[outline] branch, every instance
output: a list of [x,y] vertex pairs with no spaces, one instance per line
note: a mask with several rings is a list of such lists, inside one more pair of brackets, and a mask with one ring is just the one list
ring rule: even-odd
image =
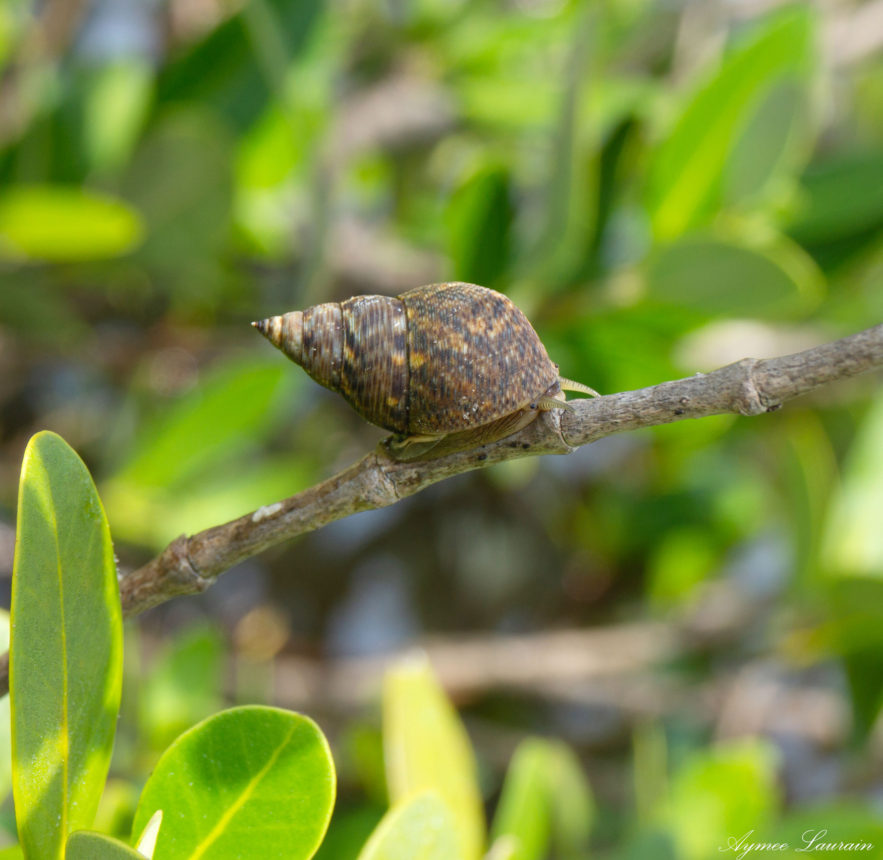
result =
[[[181,535],[157,557],[121,579],[120,588],[124,615],[132,617],[177,595],[204,592],[224,571],[268,548],[358,512],[385,507],[449,477],[511,459],[542,454],[566,454],[583,445],[618,432],[718,414],[754,415],[777,410],[784,402],[833,381],[883,366],[883,324],[864,331],[796,354],[765,360],[745,359],[712,372],[633,391],[571,402],[574,412],[546,412],[519,433],[481,448],[457,452],[435,460],[402,462],[391,459],[379,448],[328,480],[281,501],[189,537]],[[7,672],[0,655],[0,696],[8,686]]]

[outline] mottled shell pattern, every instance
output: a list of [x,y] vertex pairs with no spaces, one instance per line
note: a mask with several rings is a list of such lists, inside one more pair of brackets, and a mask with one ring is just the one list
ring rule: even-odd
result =
[[545,397],[545,405],[560,392],[558,371],[526,317],[506,296],[481,286],[455,282],[418,287],[396,296],[360,296],[281,315],[253,324],[274,344],[324,386],[339,393],[368,421],[402,435],[437,437],[477,428],[533,407]]

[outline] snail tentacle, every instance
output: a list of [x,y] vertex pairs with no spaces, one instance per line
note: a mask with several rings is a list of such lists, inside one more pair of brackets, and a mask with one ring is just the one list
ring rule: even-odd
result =
[[552,396],[545,396],[536,401],[536,408],[540,411],[549,411],[557,409],[562,409],[566,411],[575,412],[574,407],[562,399]]
[[558,381],[560,389],[585,393],[593,397],[600,397],[601,395],[596,391],[588,386],[578,382],[559,376]]

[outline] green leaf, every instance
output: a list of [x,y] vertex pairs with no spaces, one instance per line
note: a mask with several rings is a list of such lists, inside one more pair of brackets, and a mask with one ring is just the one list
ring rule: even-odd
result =
[[230,234],[233,172],[233,144],[228,130],[211,115],[192,107],[171,113],[158,122],[134,153],[122,183],[127,197],[137,205],[148,227],[148,237],[134,259],[161,274],[164,288],[184,300],[197,301],[216,300],[222,294],[218,263]]
[[0,860],[24,860],[24,854],[22,848],[17,845],[6,848],[0,850]]
[[821,294],[822,280],[814,265],[798,247],[784,242],[768,252],[762,252],[713,238],[691,238],[679,241],[662,249],[650,260],[647,270],[647,292],[652,299],[709,314],[760,316],[780,316],[808,305]]
[[775,749],[762,741],[744,741],[697,752],[675,775],[672,781],[670,798],[660,815],[680,848],[677,856],[686,860],[705,860],[713,854],[717,856],[719,845],[725,845],[728,837],[743,834],[753,829],[761,834],[778,806]]
[[448,225],[450,254],[453,260],[455,277],[468,282],[494,286],[499,283],[510,262],[510,247],[514,209],[511,198],[511,179],[508,169],[498,166],[487,166],[468,178],[450,200],[445,217]]
[[557,856],[579,855],[586,851],[594,817],[594,800],[578,760],[565,745],[531,737],[520,744],[510,764],[492,829],[492,842],[502,841],[508,836],[514,839],[516,847],[512,854],[513,860],[544,860],[554,844]]
[[567,745],[557,742],[547,742],[547,777],[549,802],[552,818],[553,841],[557,849],[557,854],[562,857],[583,856],[588,852],[590,835],[596,819],[595,801],[581,762]]
[[[657,149],[650,169],[647,198],[654,234],[660,239],[672,239],[699,223],[713,211],[721,196],[722,180],[729,155],[754,106],[783,79],[798,80],[807,78],[814,59],[814,11],[802,3],[772,14],[749,41],[731,52],[713,77],[703,85],[689,103],[674,128]],[[779,145],[784,147],[790,135],[780,136]]]
[[93,260],[118,256],[131,250],[141,241],[143,229],[140,217],[136,211],[122,201],[94,191],[74,187],[33,185],[7,188],[0,199],[0,259],[30,259],[54,262]]
[[190,50],[166,64],[158,81],[157,103],[198,102],[209,105],[240,131],[250,126],[258,117],[281,82],[279,78],[290,60],[305,47],[320,17],[323,6],[319,0],[301,0],[293,3],[286,0],[261,0],[261,4],[253,3],[209,31],[206,37]]
[[517,840],[517,847],[513,856],[514,860],[539,860],[547,856],[550,842],[551,825],[547,794],[546,763],[546,744],[540,739],[527,739],[518,746],[508,768],[501,796],[493,822],[491,833],[492,842],[508,835]]
[[17,541],[12,590],[10,668],[14,797],[20,840],[28,855],[45,860],[61,857],[67,833],[92,823],[107,774],[120,699],[122,664],[122,625],[116,570],[108,525],[97,493],[86,468],[74,451],[57,435],[43,431],[32,438],[25,452],[20,486]]
[[145,860],[144,856],[120,841],[99,833],[83,830],[72,833],[68,839],[65,856],[65,860]]
[[436,791],[453,814],[459,839],[460,856],[465,860],[474,860],[481,856],[485,834],[483,808],[476,777],[476,766],[470,742],[455,710],[445,695],[424,658],[416,657],[399,663],[387,673],[384,683],[383,702],[384,749],[388,789],[393,803],[410,798],[415,792]]
[[217,369],[194,390],[154,422],[149,422],[139,437],[129,460],[115,479],[136,488],[165,487],[187,483],[200,473],[215,467],[234,455],[236,449],[253,441],[272,416],[271,407],[291,370],[284,364],[274,360],[258,361],[248,359]]
[[883,179],[883,154],[878,152],[855,153],[830,159],[814,166],[803,176],[802,183],[805,196],[802,205],[798,210],[790,229],[801,243],[828,242],[870,229],[883,226],[883,200],[880,193],[880,186]]
[[461,860],[456,832],[456,822],[447,806],[435,792],[427,792],[396,804],[384,817],[360,853],[357,860]]
[[334,803],[335,772],[328,744],[318,727],[304,716],[272,707],[248,706],[223,711],[182,734],[165,752],[143,790],[132,831],[139,834],[157,809],[164,812],[155,855],[160,860],[280,856],[295,860],[305,860],[314,854],[326,831]]
[[304,467],[290,457],[276,462],[255,462],[249,455],[273,428],[286,395],[298,383],[297,372],[269,356],[265,361],[239,360],[213,371],[196,387],[152,421],[146,421],[128,458],[115,475],[102,485],[102,494],[112,512],[113,534],[141,543],[163,545],[186,529],[194,532],[242,514],[250,505],[259,506],[272,497],[288,495],[305,482]]

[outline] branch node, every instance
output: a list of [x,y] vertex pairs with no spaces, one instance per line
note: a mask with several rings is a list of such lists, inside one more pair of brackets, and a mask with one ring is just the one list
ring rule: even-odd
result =
[[185,553],[181,570],[189,569],[189,574],[185,572],[185,576],[195,587],[197,593],[205,592],[213,583],[214,579],[204,576],[196,563],[193,559],[190,553],[190,541],[184,534],[178,539],[184,539],[184,551]]
[[170,563],[166,568],[169,574],[169,578],[197,593],[203,592],[211,586],[212,580],[203,576],[195,562],[191,558],[189,550],[190,546],[189,538],[183,533],[171,543],[167,550]]
[[739,413],[745,416],[755,416],[768,411],[768,405],[764,401],[763,395],[756,383],[754,376],[754,372],[758,363],[756,359],[747,358],[737,363],[744,372],[744,378],[740,386],[736,404]]
[[379,508],[385,507],[393,504],[402,498],[399,492],[394,479],[387,471],[384,466],[384,461],[390,462],[388,458],[383,455],[375,454],[372,467],[366,476],[363,497],[372,507]]
[[548,419],[551,423],[552,428],[555,434],[556,440],[560,440],[561,444],[561,448],[555,453],[566,454],[570,454],[577,450],[577,446],[571,445],[565,437],[562,420],[563,414],[556,410],[552,410],[543,414],[544,418]]

